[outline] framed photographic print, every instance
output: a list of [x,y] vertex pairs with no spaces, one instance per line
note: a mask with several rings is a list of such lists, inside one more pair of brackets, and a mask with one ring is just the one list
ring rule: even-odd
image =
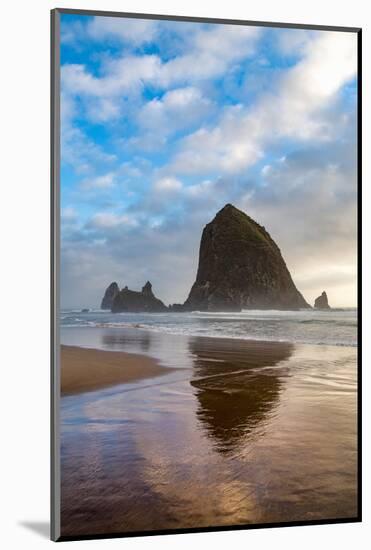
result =
[[361,29],[58,9],[52,13],[52,539],[62,540],[361,521],[361,373],[359,356],[360,284]]

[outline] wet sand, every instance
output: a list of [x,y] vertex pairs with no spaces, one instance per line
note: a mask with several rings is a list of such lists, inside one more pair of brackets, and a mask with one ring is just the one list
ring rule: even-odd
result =
[[61,528],[64,536],[285,522],[314,520],[353,519],[357,517],[357,348],[343,347],[176,336],[134,329],[75,329],[62,333],[62,342],[145,355],[159,360],[167,374],[155,379],[138,380],[90,393],[67,395],[61,400]]
[[61,391],[62,395],[72,394],[81,392],[94,391],[117,384],[121,384],[154,377],[168,372],[168,370],[161,366],[155,359],[141,355],[123,352],[107,351],[62,345],[61,348]]

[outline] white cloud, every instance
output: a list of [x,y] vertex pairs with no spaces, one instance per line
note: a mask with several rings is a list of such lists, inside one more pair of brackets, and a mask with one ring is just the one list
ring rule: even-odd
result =
[[155,133],[158,143],[161,143],[161,139],[176,131],[189,127],[197,123],[201,120],[205,120],[213,108],[212,103],[208,98],[204,97],[198,88],[189,86],[189,87],[176,88],[167,92],[160,98],[155,98],[145,104],[139,113],[137,122],[143,130]]
[[200,174],[209,172],[230,173],[237,172],[258,161],[262,154],[259,142],[252,133],[247,137],[244,121],[245,111],[241,105],[227,107],[224,111],[224,115],[219,126],[210,129],[202,127],[184,139],[174,160],[170,164],[169,169],[176,172],[185,173],[196,173]]
[[78,218],[78,214],[76,210],[72,207],[66,207],[61,210],[61,217],[62,223],[67,223],[76,221]]
[[62,90],[61,94],[60,103],[60,112],[61,122],[62,128],[70,124],[76,114],[76,106],[74,98],[71,95],[67,94]]
[[279,29],[279,31],[275,33],[275,39],[274,46],[279,52],[285,56],[296,56],[303,53],[309,42],[315,37],[316,31],[307,30],[299,29]]
[[89,101],[85,103],[86,113],[87,118],[91,121],[97,123],[104,123],[119,117],[121,110],[121,103],[118,99],[100,98],[94,98]]
[[204,180],[199,183],[191,185],[186,187],[184,191],[185,191],[185,195],[191,198],[199,199],[203,196],[209,197],[216,189],[217,182],[209,180]]
[[161,60],[155,55],[146,55],[138,56],[131,55],[116,59],[107,60],[105,64],[106,72],[104,76],[98,77],[89,73],[85,66],[80,64],[66,64],[62,66],[62,86],[64,90],[76,95],[89,96],[103,98],[108,98],[113,97],[134,91],[141,88],[143,82],[151,82],[157,78],[161,69]]
[[164,105],[169,108],[180,109],[187,107],[191,104],[192,105],[200,101],[204,102],[208,101],[204,98],[203,99],[201,92],[197,88],[191,87],[175,89],[166,93],[162,101]]
[[86,134],[80,127],[74,124],[74,118],[79,111],[76,99],[70,94],[62,90],[61,97],[61,157],[64,164],[72,166],[75,172],[79,174],[85,174],[89,173],[98,166],[102,165],[111,164],[116,160],[116,156],[111,153],[106,153],[101,146],[96,143],[90,138]]
[[178,179],[171,177],[165,177],[167,178],[162,178],[158,180],[154,183],[154,191],[159,192],[166,192],[180,191],[182,188],[182,184]]
[[309,41],[306,46],[305,56],[304,60],[289,72],[283,87],[283,92],[287,91],[295,96],[301,108],[309,102],[313,106],[321,105],[323,101],[335,94],[344,83],[356,74],[357,66],[357,37],[354,33],[323,32],[318,39]]
[[132,217],[128,215],[117,215],[111,212],[99,212],[92,216],[90,220],[87,225],[88,228],[92,228],[103,229],[112,228],[120,226],[126,226],[135,227],[137,224],[136,220]]
[[89,190],[96,189],[109,189],[113,187],[115,182],[115,174],[112,172],[99,176],[94,177],[83,180],[81,184],[82,188]]
[[287,137],[305,140],[311,139],[326,140],[338,130],[333,118],[327,119],[326,108],[331,105],[331,101],[345,83],[355,76],[357,68],[357,45],[356,36],[351,33],[323,32],[307,44],[305,55],[300,62],[282,76],[280,84],[276,93],[266,94],[251,108],[237,106],[226,108],[218,125],[211,129],[202,128],[184,139],[179,152],[170,164],[170,170],[182,173],[205,173],[213,170],[224,173],[233,173],[245,170],[261,158],[265,146],[274,139]]
[[166,86],[174,82],[180,82],[188,80],[195,82],[215,77],[224,73],[229,67],[243,58],[251,56],[255,50],[256,43],[262,32],[258,27],[249,27],[226,25],[217,25],[206,30],[204,29],[194,34],[191,51],[175,58],[164,64],[159,75],[159,82]]
[[[259,28],[222,25],[209,28],[203,28],[196,32],[189,51],[165,62],[158,55],[129,55],[125,54],[119,58],[105,59],[104,74],[96,76],[89,72],[85,66],[80,64],[66,64],[62,66],[62,85],[65,92],[81,96],[104,98],[112,98],[117,96],[128,95],[141,89],[144,84],[155,84],[163,88],[189,81],[193,82],[205,80],[222,74],[227,70],[228,66],[253,53],[255,44],[261,32]],[[123,20],[118,20],[115,26],[119,27]]]
[[124,42],[129,42],[130,44],[139,45],[153,40],[157,30],[157,22],[152,20],[114,17],[106,17],[98,16],[89,21],[86,31],[88,36],[93,39],[98,41],[109,38],[114,38]]
[[142,176],[143,174],[143,168],[139,165],[138,167],[138,161],[134,163],[132,162],[127,161],[127,162],[122,163],[119,169],[120,175],[121,173],[124,177],[133,178],[138,178]]
[[78,52],[86,44],[88,40],[96,42],[102,41],[109,42],[119,42],[132,47],[137,47],[154,39],[157,33],[158,27],[157,21],[152,20],[97,16],[92,18],[88,18],[86,22],[78,21],[69,21],[67,24],[62,21],[61,32],[61,42],[75,48]]
[[62,22],[61,29],[61,44],[63,45],[76,46],[77,42],[79,42],[79,37],[85,36],[85,25],[80,21],[70,21],[67,25]]

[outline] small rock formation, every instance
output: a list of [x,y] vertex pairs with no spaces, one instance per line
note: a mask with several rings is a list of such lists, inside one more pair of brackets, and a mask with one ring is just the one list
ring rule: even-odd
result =
[[167,308],[162,301],[155,297],[152,291],[152,284],[148,281],[142,288],[141,292],[129,290],[127,286],[117,293],[112,303],[111,311],[115,313],[120,312],[135,312],[139,313],[146,312],[155,313],[167,311]]
[[200,246],[198,270],[196,280],[184,305],[184,310],[219,311],[239,311],[243,309],[295,309],[311,307],[297,289],[292,279],[279,248],[265,229],[244,213],[230,204],[227,204],[203,230]]
[[325,291],[323,291],[321,295],[315,299],[314,306],[317,309],[331,309],[329,305],[327,295]]
[[101,303],[101,309],[107,310],[111,310],[112,305],[113,301],[118,294],[119,292],[119,288],[117,283],[116,282],[112,282],[107,288]]

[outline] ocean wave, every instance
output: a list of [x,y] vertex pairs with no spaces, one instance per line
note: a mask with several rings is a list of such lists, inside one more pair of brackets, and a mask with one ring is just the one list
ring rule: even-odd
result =
[[195,310],[191,312],[193,314],[209,316],[224,316],[229,315],[233,316],[238,315],[254,315],[259,317],[263,317],[267,315],[272,315],[285,317],[293,315],[304,314],[330,315],[333,313],[342,312],[353,313],[357,313],[357,308],[332,308],[324,310],[311,308],[313,309],[301,308],[303,309],[290,310],[268,309],[243,309],[240,311],[227,311],[223,312],[217,311],[207,311]]
[[138,323],[120,322],[104,322],[90,321],[75,319],[75,321],[82,321],[79,323],[74,322],[68,323],[63,323],[62,327],[67,328],[75,327],[86,328],[148,328],[148,326],[143,324]]
[[91,314],[98,315],[96,314],[106,315],[112,313],[108,310],[103,310],[99,309],[87,308],[86,307],[87,311],[83,311],[84,307],[79,309],[74,309],[68,310],[62,309],[61,312],[62,315],[66,315],[81,314],[81,313],[85,315],[90,314]]
[[175,328],[142,325],[140,328],[151,331],[177,335],[184,335],[192,337],[223,338],[229,339],[246,340],[262,341],[283,342],[301,344],[326,345],[331,345],[347,347],[357,347],[357,342],[353,340],[346,341],[342,340],[329,340],[310,338],[284,338],[265,334],[261,336],[257,336],[256,334],[235,334],[219,331],[217,333],[210,331],[207,329],[200,329],[193,331],[178,330]]
[[278,335],[266,334],[258,335],[253,333],[239,332],[230,332],[225,330],[221,327],[196,327],[174,326],[152,325],[143,323],[121,322],[112,322],[102,323],[93,321],[82,324],[71,323],[62,326],[69,328],[79,327],[80,328],[138,329],[153,332],[167,334],[177,336],[217,338],[221,338],[241,340],[268,341],[277,342],[285,342],[297,344],[326,345],[330,345],[346,347],[357,347],[357,343],[356,339],[345,339],[340,340],[331,337],[327,338],[319,337],[306,337],[294,335],[283,337]]
[[331,325],[335,325],[339,327],[357,327],[358,323],[357,324],[357,320],[353,321],[331,320],[307,319],[309,320],[302,320],[294,321],[303,324],[309,324],[318,325],[322,324]]
[[76,308],[75,313],[65,311],[61,312],[61,327],[75,329],[75,327],[96,329],[137,329],[191,337],[202,337],[270,341],[278,341],[318,345],[357,346],[357,322],[356,309],[341,309],[326,311],[309,310],[289,311],[267,310],[247,310],[240,312],[168,312],[159,314],[133,313],[124,312],[117,314],[101,310],[84,313]]

